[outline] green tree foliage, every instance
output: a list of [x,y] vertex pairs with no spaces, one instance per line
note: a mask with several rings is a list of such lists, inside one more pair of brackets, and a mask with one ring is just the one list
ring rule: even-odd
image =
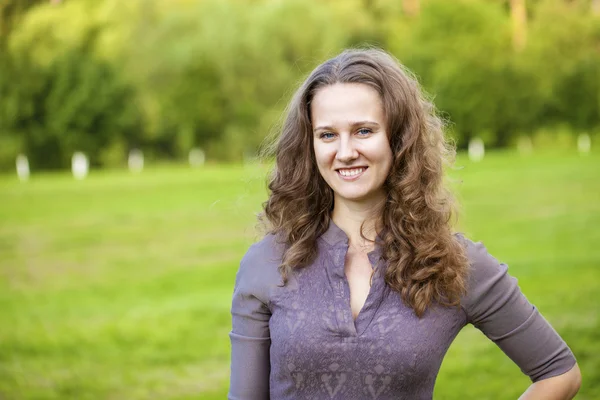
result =
[[449,116],[456,129],[459,141],[484,132],[502,128],[497,123],[503,120],[502,115],[507,112],[507,103],[513,100],[508,92],[512,90],[507,80],[514,79],[510,74],[507,54],[511,54],[510,28],[509,21],[504,12],[498,5],[462,0],[450,3],[442,0],[435,0],[425,3],[419,18],[410,21],[409,37],[403,36],[395,51],[406,65],[416,72],[430,93],[434,94],[437,107]]
[[585,131],[597,129],[600,123],[600,17],[590,18],[590,12],[587,4],[575,2],[557,2],[546,0],[538,8],[531,27],[531,41],[528,54],[529,69],[534,72],[546,96],[541,109],[540,119],[547,123],[570,125],[573,129]]
[[[145,107],[150,123],[148,127],[149,135],[161,144],[163,151],[173,156],[183,156],[192,145],[208,148],[210,155],[225,159],[240,159],[243,155],[256,149],[273,124],[295,82],[322,58],[342,48],[343,30],[331,19],[332,14],[328,9],[311,2],[293,0],[284,2],[268,2],[260,3],[211,1],[182,3],[177,9],[166,2],[145,4],[133,32],[134,39],[123,51],[128,70],[135,72],[133,78],[146,100]],[[158,50],[147,51],[139,48]]]
[[138,117],[135,108],[130,106],[135,100],[134,94],[130,87],[120,82],[119,77],[113,67],[89,55],[85,49],[72,49],[56,57],[47,68],[36,67],[25,61],[16,65],[24,68],[13,71],[13,77],[22,79],[29,84],[20,86],[18,93],[9,93],[10,109],[3,119],[2,127],[9,135],[20,138],[19,143],[20,150],[29,155],[33,162],[34,167],[44,168],[63,167],[69,165],[71,155],[76,151],[84,151],[89,155],[93,164],[102,164],[102,153],[113,141],[124,140],[132,144],[139,143]]
[[[2,66],[3,70],[0,86],[2,93],[0,128],[2,132],[0,144],[6,144],[7,150],[0,155],[9,156],[0,161],[5,165],[14,161],[14,150],[28,154],[34,168],[55,168],[69,165],[71,155],[76,151],[85,151],[90,157],[92,164],[103,164],[106,158],[104,153],[116,142],[123,141],[129,144],[136,144],[141,141],[139,126],[140,116],[135,107],[136,98],[133,88],[123,81],[115,66],[95,56],[94,50],[101,26],[90,24],[83,28],[68,47],[59,41],[60,34],[48,35],[48,31],[56,20],[41,12],[35,19],[37,30],[32,29],[25,34],[15,32],[11,56]],[[61,15],[51,8],[49,16]]]
[[417,73],[430,93],[434,94],[436,106],[449,118],[460,145],[465,146],[471,136],[481,136],[490,145],[505,146],[517,135],[543,128],[567,125],[572,132],[597,130],[600,123],[599,107],[600,57],[598,32],[600,21],[590,15],[587,2],[567,2],[545,1],[530,2],[530,21],[529,42],[523,51],[517,52],[512,49],[510,23],[506,6],[499,2],[460,0],[450,3],[440,0],[425,1],[419,18],[407,21],[408,27],[399,25],[399,32],[390,46],[409,67]]
[[0,49],[4,48],[7,40],[14,28],[19,22],[25,13],[31,8],[47,0],[18,0],[14,1],[6,0],[0,2]]
[[113,0],[66,0],[57,5],[32,1],[20,3],[16,0],[3,3],[3,26],[7,26],[0,52],[0,168],[11,167],[18,152],[26,152],[36,166],[47,168],[65,166],[73,150],[86,150],[96,164],[109,165],[122,162],[131,147],[143,148],[150,157],[183,159],[191,147],[199,146],[206,149],[209,159],[236,160],[254,152],[276,124],[294,88],[317,63],[349,46],[374,45],[390,50],[420,78],[463,147],[472,136],[482,136],[488,145],[506,146],[518,135],[539,130],[566,129],[574,133],[600,130],[600,18],[591,14],[589,2],[583,0],[566,2],[539,0],[528,2],[528,40],[521,52],[513,49],[508,2],[479,0],[421,0],[418,14],[406,14],[402,2],[390,0],[177,0],[143,0],[132,2]]

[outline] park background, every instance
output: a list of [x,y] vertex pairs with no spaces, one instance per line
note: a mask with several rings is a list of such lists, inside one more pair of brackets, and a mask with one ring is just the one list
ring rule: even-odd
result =
[[[0,399],[220,399],[226,396],[229,368],[230,297],[238,262],[249,245],[260,237],[254,220],[265,198],[269,161],[256,157],[266,137],[276,130],[286,103],[301,80],[320,62],[347,47],[378,46],[391,52],[416,74],[448,123],[448,134],[455,139],[459,150],[456,167],[448,172],[462,206],[459,229],[475,240],[483,240],[492,254],[508,264],[522,289],[571,346],[584,373],[580,399],[600,399],[600,151],[600,1],[592,0],[107,0],[0,0]],[[528,379],[483,335],[469,326],[457,337],[442,366],[435,389],[435,399],[514,399],[528,386]],[[86,179],[76,180],[69,172],[74,151],[87,154],[92,169]],[[468,159],[465,150],[475,137],[484,142],[487,155],[478,162]],[[14,170],[18,154],[27,156],[31,176],[20,182]],[[191,149],[202,149],[207,163],[191,168],[187,159]],[[144,154],[144,169],[127,170],[130,151]]]

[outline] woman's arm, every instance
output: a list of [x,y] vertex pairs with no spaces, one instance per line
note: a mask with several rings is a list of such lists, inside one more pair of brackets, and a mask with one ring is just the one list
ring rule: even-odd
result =
[[548,400],[568,400],[573,398],[577,393],[581,384],[581,374],[577,363],[573,368],[564,374],[546,379],[533,383],[519,399],[522,400],[535,400],[539,399]]
[[578,391],[580,376],[575,357],[565,342],[522,293],[515,278],[507,274],[508,266],[500,263],[490,255],[482,244],[467,241],[468,256],[471,263],[471,275],[469,279],[469,292],[462,303],[468,320],[504,351],[534,383],[524,394],[522,399],[570,399]]
[[230,334],[231,344],[231,365],[230,386],[228,400],[269,400],[270,351],[270,337],[269,322],[271,314],[268,304],[268,284],[265,280],[265,275],[261,270],[264,265],[263,253],[254,244],[242,259],[236,279],[231,309],[232,319],[232,330]]

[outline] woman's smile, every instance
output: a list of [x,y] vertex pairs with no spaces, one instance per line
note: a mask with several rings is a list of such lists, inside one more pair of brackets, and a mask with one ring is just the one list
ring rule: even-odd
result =
[[367,169],[367,167],[355,167],[353,168],[343,168],[337,169],[337,171],[339,175],[343,180],[347,181],[351,181],[359,179]]

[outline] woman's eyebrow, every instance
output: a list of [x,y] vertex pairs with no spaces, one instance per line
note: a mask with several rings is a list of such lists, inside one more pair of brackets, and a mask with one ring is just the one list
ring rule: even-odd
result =
[[[378,127],[380,125],[377,122],[368,120],[360,120],[362,121],[357,121],[350,123],[350,126],[354,128],[355,127],[369,125]],[[321,126],[315,127],[313,131],[315,132],[323,130],[332,130],[336,129],[332,126],[328,125],[325,125]]]
[[379,126],[379,125],[377,122],[368,120],[364,120],[362,121],[358,121],[351,124],[351,126],[355,127],[360,126],[368,125]]
[[331,126],[327,125],[323,126],[321,126],[314,128],[313,132],[324,130],[331,130],[335,129]]

